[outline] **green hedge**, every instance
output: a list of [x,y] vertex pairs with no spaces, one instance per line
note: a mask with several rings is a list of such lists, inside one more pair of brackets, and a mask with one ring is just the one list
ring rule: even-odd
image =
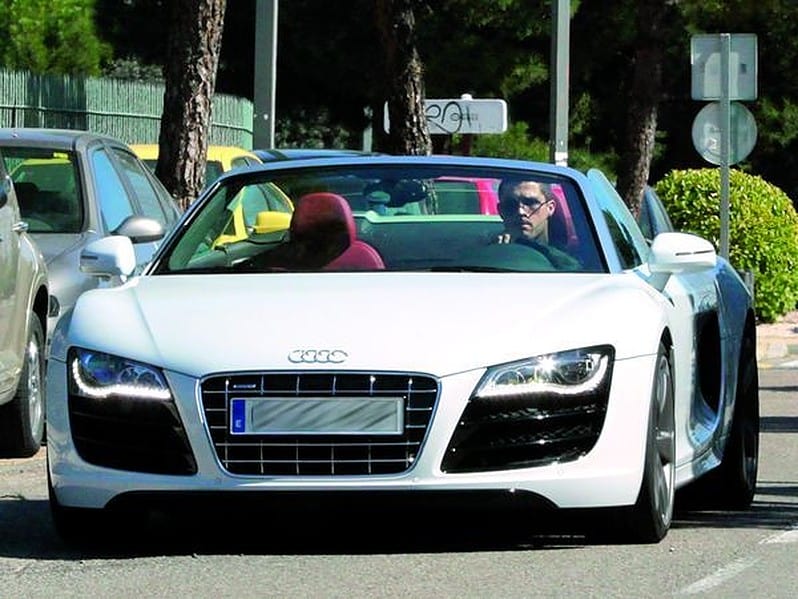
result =
[[[755,307],[758,318],[765,322],[771,322],[795,308],[798,301],[798,216],[790,199],[783,191],[759,177],[733,169],[730,173],[729,260],[736,270],[754,273]],[[697,234],[713,242],[718,250],[720,243],[720,169],[671,170],[655,187],[677,229]]]

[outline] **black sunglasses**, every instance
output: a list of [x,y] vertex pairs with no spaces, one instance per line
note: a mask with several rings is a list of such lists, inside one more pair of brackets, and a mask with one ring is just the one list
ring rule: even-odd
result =
[[546,204],[552,200],[545,198],[542,201],[539,197],[516,196],[513,198],[504,199],[500,201],[500,207],[504,210],[508,210],[517,209],[518,205],[522,204],[527,208],[532,208],[530,214],[535,214]]

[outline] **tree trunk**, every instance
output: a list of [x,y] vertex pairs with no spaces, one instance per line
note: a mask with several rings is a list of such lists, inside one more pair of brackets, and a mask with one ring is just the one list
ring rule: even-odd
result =
[[637,43],[634,51],[632,85],[629,91],[627,121],[617,184],[618,191],[634,214],[638,214],[649,175],[653,154],[657,124],[658,105],[661,95],[663,44],[663,30],[666,0],[640,0],[636,19],[637,33]]
[[184,209],[196,198],[204,185],[205,169],[209,133],[212,122],[212,100],[214,92],[222,37],[226,0],[170,0],[170,30],[167,61],[165,67],[165,91],[159,139],[159,158],[155,173]]
[[387,139],[389,153],[405,155],[430,155],[432,145],[423,104],[424,96],[423,64],[418,54],[415,43],[415,19],[413,10],[414,0],[376,0],[376,20],[382,43],[385,65],[387,98],[390,129]]

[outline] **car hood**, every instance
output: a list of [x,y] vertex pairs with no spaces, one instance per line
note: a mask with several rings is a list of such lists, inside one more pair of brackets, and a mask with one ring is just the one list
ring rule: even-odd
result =
[[[612,275],[428,273],[330,273],[310,274],[144,276],[119,287],[89,291],[81,296],[71,317],[64,320],[53,354],[62,360],[68,345],[79,345],[131,358],[194,376],[223,371],[316,369],[379,370],[425,372],[439,376],[511,361],[543,353],[609,343],[615,346],[618,359],[657,351],[645,329],[663,326],[660,300],[641,279],[632,274]],[[339,350],[347,355],[341,363],[293,363],[288,356],[300,349]]]

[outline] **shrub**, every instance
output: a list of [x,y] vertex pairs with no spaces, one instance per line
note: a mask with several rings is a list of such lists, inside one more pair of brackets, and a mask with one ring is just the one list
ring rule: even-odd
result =
[[[729,261],[739,271],[747,271],[753,273],[755,293],[755,308],[758,318],[765,322],[771,322],[795,308],[798,296],[798,216],[789,197],[781,190],[759,177],[733,169],[730,173],[729,214]],[[720,169],[673,170],[654,186],[677,229],[697,234],[711,241],[719,250],[720,240]]]

